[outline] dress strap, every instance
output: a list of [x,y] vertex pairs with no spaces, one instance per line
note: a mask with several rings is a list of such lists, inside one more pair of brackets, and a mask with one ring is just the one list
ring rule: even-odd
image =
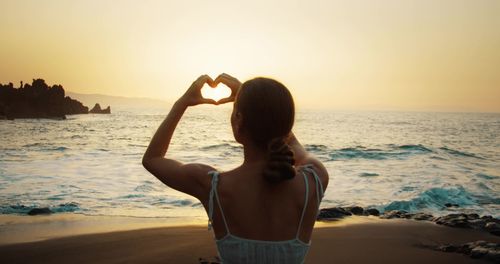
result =
[[210,194],[209,192],[208,213],[208,218],[209,216],[208,225],[208,230],[212,230],[213,221],[214,199],[214,195],[218,205],[227,233],[230,233],[228,227],[222,208],[217,191],[217,187],[219,179],[219,172],[215,171],[210,171],[208,174],[212,176],[211,187]]
[[305,186],[305,198],[304,207],[302,211],[301,217],[299,223],[296,234],[296,239],[298,239],[301,228],[301,227],[305,213],[307,207],[308,201],[309,191],[309,187],[308,180],[306,175],[303,170],[302,172],[301,172],[304,178]]
[[313,174],[315,181],[317,198],[318,206],[318,210],[321,201],[324,196],[324,191],[322,183],[314,168],[312,164],[307,164],[306,166],[305,164],[304,170]]

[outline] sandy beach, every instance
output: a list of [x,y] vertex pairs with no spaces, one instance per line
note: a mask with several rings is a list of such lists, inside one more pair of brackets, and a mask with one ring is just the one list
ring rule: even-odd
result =
[[[499,243],[500,238],[481,231],[446,227],[427,222],[419,222],[411,220],[383,220],[365,217],[353,217],[332,223],[318,223],[314,231],[312,244],[306,263],[474,263],[488,263],[483,260],[475,260],[459,253],[446,253],[432,250],[424,247],[438,243],[462,243],[480,240]],[[69,235],[37,241],[0,245],[0,253],[3,263],[197,263],[200,257],[213,261],[216,251],[212,234],[206,226],[194,225],[148,228],[81,235]]]

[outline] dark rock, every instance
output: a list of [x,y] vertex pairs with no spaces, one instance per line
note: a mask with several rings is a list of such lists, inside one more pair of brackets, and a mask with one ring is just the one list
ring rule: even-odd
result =
[[407,218],[405,217],[409,214],[405,211],[401,210],[390,210],[392,211],[387,211],[383,213],[384,214],[380,216],[380,218],[385,219],[402,218]]
[[351,213],[355,215],[363,215],[364,211],[364,209],[363,208],[358,206],[353,206],[355,207],[348,207],[344,209],[348,210]]
[[443,204],[446,206],[444,207],[459,207],[459,205],[458,204],[448,203]]
[[500,260],[500,244],[483,241],[476,241],[458,245],[449,244],[439,245],[435,247],[430,246],[426,246],[426,248],[433,248],[433,249],[445,252],[452,252],[461,253],[470,256],[471,258],[489,260],[498,263]]
[[469,228],[483,230],[488,231],[495,235],[500,233],[500,220],[490,216],[486,216],[480,217],[476,214],[449,214],[449,215],[438,217],[432,220],[438,224],[453,227],[465,228]]
[[487,248],[479,247],[474,247],[476,248],[472,248],[470,253],[470,257],[473,258],[478,259],[476,258],[481,258],[489,253]]
[[64,110],[65,114],[71,115],[76,114],[88,114],[88,107],[83,105],[82,103],[76,100],[75,100],[68,96],[66,96],[64,100],[65,100],[64,105]]
[[50,118],[65,119],[65,114],[83,113],[87,113],[88,109],[79,102],[70,98],[65,96],[64,88],[60,85],[48,86],[43,79],[34,79],[31,85],[27,84],[22,85],[18,88],[14,88],[12,83],[5,85],[0,84],[0,115],[11,120],[17,118]]
[[483,219],[477,218],[479,219],[468,220],[469,226],[475,229],[483,229],[485,227],[486,223],[484,219]]
[[491,260],[492,262],[496,263],[500,263],[500,250],[490,250],[488,253],[488,254],[485,259]]
[[449,215],[438,217],[434,220],[437,224],[453,227],[467,228],[471,228],[467,220],[467,215],[465,214],[449,214]]
[[449,214],[449,215],[438,217],[433,220],[435,223],[451,227],[465,228],[469,228],[486,231],[496,236],[500,236],[500,220],[492,217],[493,216],[484,216],[480,217],[476,214]]
[[31,209],[28,213],[28,215],[34,215],[49,214],[53,213],[49,208],[45,207],[43,208],[35,208]]
[[438,250],[445,252],[456,252],[459,248],[458,246],[449,244],[445,244],[447,245],[442,245],[438,247]]
[[485,229],[488,230],[492,231],[495,230],[500,230],[500,224],[499,224],[495,222],[487,222],[484,226]]
[[[2,102],[0,102],[0,120],[4,120],[7,119],[6,112],[6,108],[4,103]],[[2,89],[1,87],[0,89]]]
[[467,221],[462,219],[456,219],[458,220],[453,220],[447,223],[444,224],[451,227],[466,228],[471,228],[471,227]]
[[418,213],[414,214],[411,218],[411,219],[418,220],[423,220],[428,221],[433,219],[433,216],[429,214],[423,213]]
[[101,107],[97,102],[94,107],[88,112],[90,113],[105,114],[109,114],[111,113],[110,106],[106,107],[108,108],[102,109],[101,108]]
[[477,240],[479,241],[468,242],[470,243],[466,243],[464,244],[470,248],[478,247],[480,246],[484,246],[489,243],[488,242],[481,240]]
[[319,214],[317,218],[317,220],[338,220],[343,218],[347,216],[351,216],[352,214],[341,207],[334,207],[330,208],[327,208],[321,209]]
[[417,214],[407,213],[402,213],[400,216],[400,218],[410,219],[414,219],[412,218]]
[[470,214],[468,214],[467,217],[468,220],[478,219],[479,217],[479,215],[474,213]]
[[459,245],[456,252],[459,253],[460,253],[464,254],[469,255],[471,251],[471,247],[466,244],[461,244],[463,245]]
[[[323,221],[327,221],[338,220],[350,215],[360,215],[367,216],[371,215],[378,216],[382,219],[411,219],[419,221],[432,221],[440,225],[458,228],[468,228],[486,231],[496,236],[500,236],[500,220],[491,216],[480,216],[474,213],[454,213],[442,216],[436,217],[430,214],[421,212],[415,213],[409,213],[403,210],[391,210],[380,213],[377,209],[373,208],[365,209],[356,205],[351,207],[334,207],[321,209],[316,220]],[[463,249],[459,249],[456,251],[466,251],[470,252],[470,249],[465,248]]]
[[370,209],[365,210],[365,213],[368,215],[379,216],[380,214],[380,213],[377,209],[373,208],[368,208]]

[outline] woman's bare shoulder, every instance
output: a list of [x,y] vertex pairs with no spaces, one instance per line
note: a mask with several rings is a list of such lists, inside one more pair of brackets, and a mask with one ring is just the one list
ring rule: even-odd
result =
[[318,159],[311,155],[309,155],[305,158],[304,158],[300,164],[296,164],[297,167],[312,165],[314,170],[318,175],[320,179],[324,189],[326,189],[327,186],[329,181],[329,175],[327,170],[323,163]]

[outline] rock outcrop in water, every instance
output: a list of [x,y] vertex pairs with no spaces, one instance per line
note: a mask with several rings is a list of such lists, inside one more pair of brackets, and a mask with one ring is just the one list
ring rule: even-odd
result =
[[68,96],[64,97],[63,110],[66,115],[81,114],[87,114],[88,112],[88,107],[83,105],[82,103]]
[[365,209],[359,206],[355,206],[351,207],[338,207],[324,208],[320,210],[317,220],[324,221],[332,221],[339,220],[345,217],[355,215],[364,216],[368,216],[372,215],[375,216],[379,216],[380,212],[374,208],[369,208]]
[[27,214],[30,215],[45,215],[54,213],[48,208],[46,207],[42,208],[34,208],[30,210]]
[[94,107],[88,112],[90,113],[105,114],[109,114],[111,113],[110,106],[109,106],[106,108],[105,109],[101,109],[101,108],[100,104],[96,103]]
[[[15,88],[12,83],[5,85],[0,84],[0,119],[31,118],[50,118],[65,119],[65,115],[80,114],[88,114],[88,108],[80,102],[65,95],[64,88],[60,85],[48,86],[43,79],[33,79],[32,84],[21,84],[19,88]],[[110,108],[108,107],[106,110],[110,112]]]

